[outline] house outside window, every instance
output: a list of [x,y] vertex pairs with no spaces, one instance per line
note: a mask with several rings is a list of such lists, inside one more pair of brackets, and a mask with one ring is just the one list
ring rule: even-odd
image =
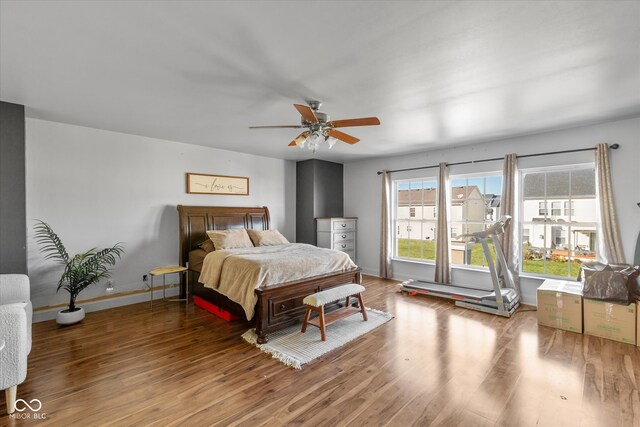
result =
[[426,261],[434,261],[437,224],[437,211],[436,207],[437,193],[437,181],[433,178],[394,181],[394,217],[396,233],[394,241],[394,257],[402,259],[412,259]]
[[[579,272],[581,263],[595,260],[597,247],[596,239],[598,227],[596,215],[595,170],[592,164],[561,167],[533,169],[521,171],[521,199],[520,203],[522,255],[521,272],[542,276],[576,278]],[[546,206],[551,207],[548,213]]]
[[451,178],[451,220],[450,224],[451,232],[451,264],[458,265],[464,265],[487,268],[487,263],[480,243],[471,241],[467,238],[460,236],[483,230],[501,217],[500,201],[502,189],[502,175],[496,172],[491,174],[455,176]]

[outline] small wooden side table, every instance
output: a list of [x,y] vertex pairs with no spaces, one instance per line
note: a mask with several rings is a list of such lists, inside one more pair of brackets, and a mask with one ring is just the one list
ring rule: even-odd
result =
[[[155,276],[162,276],[163,280],[163,301],[188,301],[189,296],[188,289],[188,268],[181,266],[165,266],[163,267],[159,267],[152,270],[148,273],[151,277],[150,281],[151,291],[151,307],[153,307],[153,282]],[[185,294],[186,298],[182,299],[166,299],[166,275],[175,273],[185,273]]]

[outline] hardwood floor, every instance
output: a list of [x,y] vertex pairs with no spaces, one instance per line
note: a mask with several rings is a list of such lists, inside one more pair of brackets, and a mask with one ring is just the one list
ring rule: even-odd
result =
[[407,426],[412,425],[475,426],[640,426],[640,350],[633,346],[538,326],[535,312],[520,312],[512,320],[455,307],[449,301],[398,294],[395,282],[365,277],[367,306],[391,312],[396,318],[356,341],[296,371],[285,366],[244,342],[239,336],[248,328],[244,322],[225,322],[199,308],[178,303],[158,303],[151,312],[148,304],[139,304],[87,314],[82,324],[59,328],[53,321],[35,324],[27,381],[18,387],[18,399],[41,399],[45,420],[16,420],[0,409],[0,425],[190,425],[302,425]]

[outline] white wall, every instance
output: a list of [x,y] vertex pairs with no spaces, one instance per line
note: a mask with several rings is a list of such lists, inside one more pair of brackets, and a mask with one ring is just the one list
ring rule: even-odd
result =
[[[142,275],[154,267],[178,264],[178,204],[219,206],[269,206],[273,227],[281,230],[290,241],[295,241],[295,162],[257,156],[41,120],[26,119],[26,173],[28,241],[28,266],[32,287],[32,298],[35,308],[67,302],[67,292],[55,293],[55,287],[61,271],[59,267],[44,261],[33,238],[34,219],[41,219],[50,224],[62,239],[71,254],[124,241],[126,253],[113,271],[112,281],[117,291],[142,289]],[[185,194],[185,172],[197,172],[250,177],[250,196],[197,195]],[[106,294],[104,285],[83,291],[80,300]]]
[[[530,154],[548,151],[594,147],[597,143],[606,142],[610,144],[619,143],[621,148],[610,152],[615,201],[621,228],[624,249],[628,262],[632,262],[637,237],[640,230],[640,210],[636,205],[640,200],[640,117],[624,120],[502,140],[424,152],[416,154],[346,163],[344,169],[344,215],[358,217],[357,262],[367,273],[377,275],[379,270],[380,191],[381,179],[375,172],[384,169],[402,169],[436,164],[445,161],[449,163],[479,159],[500,157],[508,153]],[[594,156],[593,152],[578,153],[520,159],[518,167],[522,168],[593,162]],[[413,278],[433,280],[434,266],[398,261],[393,263],[394,276],[399,279]],[[485,287],[491,286],[488,273],[454,268],[452,275],[452,284]],[[450,175],[502,170],[502,162],[483,163],[450,167]],[[523,301],[528,304],[535,304],[535,290],[542,280],[531,278],[522,278]],[[436,176],[437,168],[418,171],[396,173],[391,176],[395,179],[422,178],[432,178]]]

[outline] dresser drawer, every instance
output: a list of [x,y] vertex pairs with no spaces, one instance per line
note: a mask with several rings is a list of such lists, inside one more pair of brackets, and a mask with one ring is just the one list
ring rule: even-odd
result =
[[355,253],[354,249],[345,250],[337,249],[338,250],[345,253],[350,257],[353,262],[355,262]]
[[355,230],[355,221],[353,220],[344,220],[342,221],[334,221],[333,224],[333,229],[334,231],[343,230]]
[[333,235],[333,239],[334,243],[339,242],[341,242],[355,239],[355,232],[336,232],[334,231]]
[[333,249],[339,250],[342,251],[346,251],[353,250],[354,248],[354,242],[355,241],[351,240],[350,241],[336,242],[334,242]]

